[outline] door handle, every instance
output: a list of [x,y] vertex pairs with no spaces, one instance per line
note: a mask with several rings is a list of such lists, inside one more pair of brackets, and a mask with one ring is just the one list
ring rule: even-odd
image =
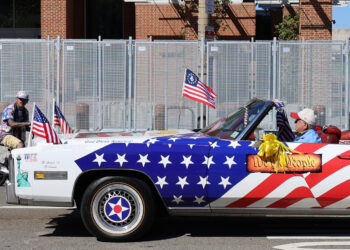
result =
[[337,157],[341,159],[348,160],[350,160],[350,155],[338,155]]

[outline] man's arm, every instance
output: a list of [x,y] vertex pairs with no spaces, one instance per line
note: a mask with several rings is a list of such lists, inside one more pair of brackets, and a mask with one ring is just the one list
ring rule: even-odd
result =
[[26,126],[30,126],[31,124],[31,122],[16,122],[12,119],[8,119],[10,120],[7,120],[8,124],[11,128],[18,128]]

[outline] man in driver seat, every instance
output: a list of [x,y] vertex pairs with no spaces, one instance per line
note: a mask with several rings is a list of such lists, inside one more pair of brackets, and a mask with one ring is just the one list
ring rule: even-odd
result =
[[316,134],[315,127],[316,121],[314,111],[311,109],[305,108],[297,113],[293,112],[290,114],[293,119],[297,119],[295,120],[296,128],[296,137],[294,141],[295,142],[317,143],[321,143],[321,139],[317,133]]

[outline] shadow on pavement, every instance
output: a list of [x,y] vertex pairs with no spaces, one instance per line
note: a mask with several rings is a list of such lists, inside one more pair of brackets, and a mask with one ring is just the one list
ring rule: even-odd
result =
[[[278,236],[350,236],[350,218],[329,217],[327,218],[316,218],[298,217],[292,218],[276,217],[272,218],[268,217],[163,217],[156,220],[151,230],[141,241],[148,241],[161,240],[175,238],[185,235],[189,237],[255,237]],[[43,237],[93,237],[85,228],[81,219],[79,211],[74,210],[69,214],[65,214],[60,217],[55,218],[48,222],[47,227],[55,230],[50,234],[41,235]]]

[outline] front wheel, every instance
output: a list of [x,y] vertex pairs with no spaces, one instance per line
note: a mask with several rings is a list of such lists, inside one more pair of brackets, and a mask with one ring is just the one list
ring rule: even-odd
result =
[[1,173],[0,171],[0,186],[2,186],[5,182],[7,178],[7,174]]
[[94,182],[88,187],[83,196],[81,206],[81,214],[83,222],[88,231],[101,240],[114,241],[123,241],[136,240],[149,230],[154,218],[155,205],[152,193],[148,185],[142,181],[138,179],[130,177],[105,177]]

